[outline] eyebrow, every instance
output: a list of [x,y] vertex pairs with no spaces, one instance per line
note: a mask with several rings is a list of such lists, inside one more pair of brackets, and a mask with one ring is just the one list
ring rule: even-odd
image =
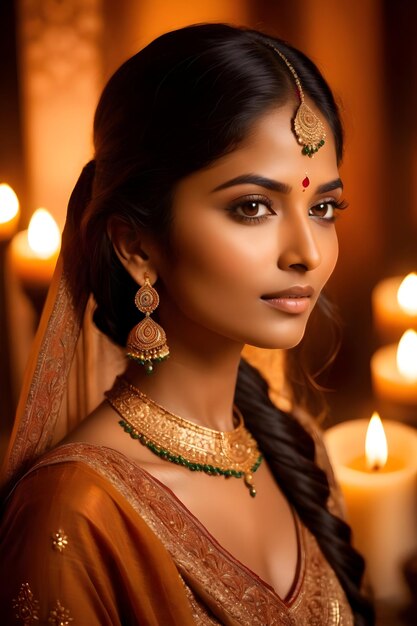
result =
[[341,179],[337,178],[332,181],[325,183],[321,185],[316,189],[316,193],[320,194],[328,192],[339,188],[343,190],[343,183]]
[[[288,194],[292,189],[290,185],[278,181],[253,174],[244,174],[223,183],[216,187],[212,192],[216,192],[231,187],[246,184],[251,184],[265,188],[280,193]],[[328,192],[339,188],[343,189],[342,179],[338,178],[321,185],[315,191],[319,194]]]
[[291,187],[284,183],[260,176],[253,174],[244,174],[223,183],[215,188],[213,192],[219,191],[234,186],[246,184],[251,184],[282,193],[288,193],[291,191]]

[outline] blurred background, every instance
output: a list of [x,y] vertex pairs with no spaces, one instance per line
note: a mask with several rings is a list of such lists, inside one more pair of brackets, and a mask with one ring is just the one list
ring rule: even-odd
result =
[[[415,35],[417,4],[411,0],[193,0],[0,0],[0,183],[7,183],[15,190],[20,202],[19,230],[27,228],[32,213],[41,206],[48,210],[62,230],[68,198],[83,164],[92,157],[91,133],[94,110],[103,85],[120,63],[161,33],[190,23],[220,21],[257,28],[285,39],[303,50],[316,62],[332,86],[342,110],[346,133],[346,153],[341,172],[349,207],[337,225],[340,239],[340,260],[327,292],[339,308],[343,322],[343,343],[326,384],[334,391],[329,392],[330,422],[370,415],[375,403],[370,380],[370,357],[380,342],[371,311],[371,293],[376,284],[385,277],[403,275],[417,269],[417,165],[417,41]],[[26,298],[13,295],[16,281],[8,265],[6,250],[11,237],[4,234],[0,259],[5,286],[0,299],[2,330],[0,349],[0,412],[4,443],[12,421],[23,372],[37,319],[35,310]],[[321,333],[317,332],[317,352],[320,348]]]

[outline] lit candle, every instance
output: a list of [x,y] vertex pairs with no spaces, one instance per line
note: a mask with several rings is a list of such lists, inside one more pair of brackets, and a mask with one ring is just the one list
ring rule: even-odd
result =
[[398,345],[393,344],[379,348],[374,354],[371,359],[371,371],[374,390],[378,397],[391,402],[410,405],[417,404],[417,333],[413,330],[409,329],[403,335]]
[[5,241],[11,238],[16,230],[20,215],[19,202],[15,193],[9,185],[2,183],[0,186],[0,242]]
[[387,340],[398,340],[402,333],[408,328],[413,328],[417,330],[417,273],[413,272],[404,277],[394,277],[386,279],[377,284],[372,293],[372,300],[375,325],[381,337]]
[[10,253],[14,270],[24,286],[39,288],[46,288],[51,280],[59,253],[61,236],[57,224],[46,209],[39,209],[32,215],[28,230],[19,232],[12,240]]
[[[355,420],[344,422],[329,429],[325,434],[325,440],[336,477],[342,489],[346,505],[347,520],[352,528],[354,545],[365,557],[368,578],[376,598],[405,602],[408,594],[402,571],[403,563],[417,550],[417,430],[398,422],[385,421],[385,434],[378,416],[374,414],[369,427],[367,420]],[[366,440],[366,453],[363,445]]]

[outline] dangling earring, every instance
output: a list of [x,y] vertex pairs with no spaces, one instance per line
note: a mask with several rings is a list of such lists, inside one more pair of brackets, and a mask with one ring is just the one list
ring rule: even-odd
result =
[[166,340],[166,336],[165,332],[159,324],[150,318],[150,314],[155,311],[159,304],[159,296],[156,290],[152,286],[149,280],[149,276],[145,272],[145,281],[143,286],[138,289],[135,298],[135,303],[138,309],[147,316],[130,331],[127,342],[127,356],[145,366],[147,375],[153,373],[153,361],[158,362],[166,359],[169,355],[169,350]]

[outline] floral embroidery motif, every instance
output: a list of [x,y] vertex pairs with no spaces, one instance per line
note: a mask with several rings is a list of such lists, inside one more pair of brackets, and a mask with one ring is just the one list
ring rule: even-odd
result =
[[21,625],[22,626],[31,626],[39,623],[39,602],[35,599],[28,583],[22,583],[17,598],[12,600],[13,604],[13,608],[16,612],[15,616]]
[[68,538],[67,536],[61,528],[57,532],[52,535],[52,541],[54,549],[60,552],[61,553],[64,551],[68,544]]
[[69,626],[70,622],[73,622],[73,618],[70,615],[70,611],[62,606],[58,599],[55,609],[51,610],[49,614],[48,620],[48,624],[52,626]]

